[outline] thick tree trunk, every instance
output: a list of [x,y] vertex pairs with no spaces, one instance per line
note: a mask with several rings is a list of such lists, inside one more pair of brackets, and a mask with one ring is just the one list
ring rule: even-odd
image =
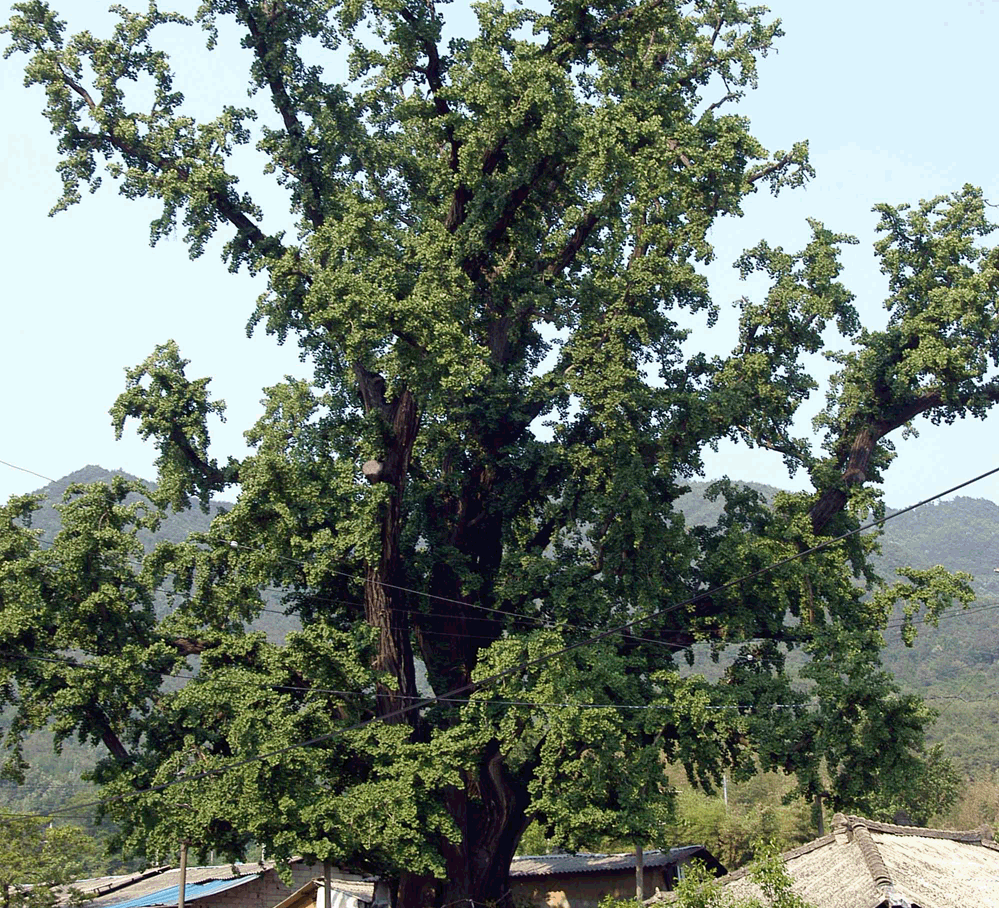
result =
[[380,553],[377,561],[367,565],[365,595],[365,616],[368,623],[379,630],[379,649],[373,668],[389,675],[393,682],[377,684],[377,712],[391,723],[408,721],[415,727],[419,724],[417,712],[402,715],[392,715],[413,702],[417,695],[408,605],[401,581],[403,577],[401,558],[402,503],[408,469],[419,425],[419,414],[415,397],[409,390],[401,390],[392,401],[385,400],[386,384],[381,376],[356,365],[355,372],[365,411],[377,413],[386,425],[386,448],[383,461],[370,461],[364,464],[363,473],[370,483],[387,483],[392,490],[381,517]]
[[530,801],[526,785],[512,777],[505,765],[497,743],[493,741],[482,756],[477,773],[469,773],[464,788],[452,788],[446,795],[448,809],[460,833],[460,841],[445,841],[441,846],[448,876],[438,892],[437,904],[444,907],[465,901],[467,908],[487,904],[512,908],[509,880],[509,867],[521,837],[528,823],[527,810]]

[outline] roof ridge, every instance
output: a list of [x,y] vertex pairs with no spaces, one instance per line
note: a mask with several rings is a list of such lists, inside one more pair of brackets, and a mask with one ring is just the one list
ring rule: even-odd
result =
[[868,870],[876,887],[880,889],[890,889],[893,885],[893,881],[877,846],[873,840],[866,824],[858,823],[852,826],[853,838],[860,850]]
[[[519,855],[511,862],[510,873],[514,877],[602,872],[615,870],[632,869],[637,865],[635,852],[603,853],[580,852],[575,854],[559,853],[544,855]],[[693,856],[703,853],[711,863],[714,859],[703,845],[692,844],[668,849],[654,849],[644,852],[644,864],[646,868],[669,866]]]
[[987,841],[986,835],[987,831],[981,828],[974,830],[953,830],[893,824],[887,823],[853,815],[836,814],[833,819],[833,829],[838,826],[851,829],[861,825],[872,832],[896,835],[902,835],[941,839],[990,846],[994,847],[994,843]]
[[[114,882],[89,889],[97,897],[108,895],[139,882],[144,881],[158,875],[164,874],[171,869],[171,865],[158,865],[153,867],[123,875],[117,875],[113,877],[102,877],[92,878],[94,882],[103,879],[113,879]],[[85,880],[79,882],[91,882]]]
[[[620,857],[634,856],[635,851],[601,853],[595,852],[581,851],[577,852],[557,852],[541,854],[514,855],[513,861],[522,860],[532,860],[587,857],[597,858]],[[645,856],[665,853],[662,849],[648,849],[643,852]],[[671,847],[668,851],[691,847],[704,847],[702,846],[688,846]]]

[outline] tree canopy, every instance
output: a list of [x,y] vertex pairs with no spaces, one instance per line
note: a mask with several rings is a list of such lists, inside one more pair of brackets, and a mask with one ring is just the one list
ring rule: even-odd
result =
[[[249,324],[299,347],[314,376],[266,387],[249,457],[220,461],[210,449],[209,422],[225,410],[169,341],[132,369],[111,414],[118,434],[130,420],[159,449],[156,492],[123,481],[70,490],[54,542],[31,532],[32,496],[13,498],[0,513],[0,697],[13,711],[7,773],[18,775],[21,736],[46,724],[108,748],[95,776],[130,847],[164,854],[180,840],[236,853],[254,839],[278,856],[301,853],[395,876],[400,905],[504,899],[510,857],[532,818],[552,841],[573,849],[600,835],[654,840],[674,801],[664,764],[680,765],[700,785],[775,768],[796,776],[800,795],[871,813],[940,769],[922,758],[928,709],[898,689],[879,661],[882,632],[896,602],[931,615],[971,595],[965,579],[935,567],[883,583],[867,562],[876,541],[860,534],[796,560],[788,560],[882,512],[876,487],[892,457],[891,435],[921,414],[937,421],[984,415],[999,396],[998,259],[980,190],[970,186],[913,207],[883,205],[876,252],[891,283],[886,327],[864,327],[840,275],[839,248],[853,239],[812,221],[810,242],[796,253],[760,241],[737,264],[770,281],[765,297],[741,302],[738,345],[725,357],[691,350],[721,314],[699,267],[714,256],[708,231],[753,192],[793,190],[813,175],[804,141],[769,153],[735,110],[781,30],[764,9],[726,0],[557,0],[544,10],[490,0],[474,5],[477,32],[446,38],[446,7],[409,0],[204,0],[194,17],[120,9],[111,35],[72,34],[44,1],[15,3],[7,51],[27,55],[26,84],[40,84],[61,155],[61,211],[109,175],[125,197],[160,202],[153,243],[179,228],[195,257],[220,233],[228,266],[267,276]],[[158,28],[203,26],[212,47],[223,23],[241,31],[251,96],[269,111],[258,128],[254,108],[227,106],[209,121],[188,116],[169,58],[155,45]],[[810,475],[815,492],[764,497],[725,480],[712,489],[726,503],[718,526],[687,526],[675,503],[702,468],[702,450],[726,438],[769,448]],[[287,197],[294,227],[273,231],[233,170],[233,151],[255,140]],[[137,535],[171,509],[230,490],[238,498],[204,533],[145,552]],[[806,356],[844,344],[819,427],[821,444],[794,435],[796,410],[817,389]],[[279,646],[250,628],[274,588],[302,626]],[[349,57],[349,79],[336,83],[322,65],[338,53]],[[710,674],[690,669],[703,649],[727,658]],[[797,678],[786,663],[792,649],[806,656]]]
[[0,810],[0,907],[5,908],[50,908],[58,902],[60,894],[68,898],[68,904],[75,905],[85,900],[71,885],[96,857],[96,844],[80,827],[50,824],[45,821]]

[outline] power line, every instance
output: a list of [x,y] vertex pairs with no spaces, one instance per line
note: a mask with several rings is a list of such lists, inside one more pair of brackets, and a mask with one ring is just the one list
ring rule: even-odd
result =
[[[133,670],[164,678],[235,687],[242,686],[273,691],[304,692],[345,696],[372,696],[368,693],[311,686],[284,685],[280,683],[245,679],[229,679],[199,675],[186,674],[136,666]],[[0,656],[26,661],[36,661],[64,665],[71,668],[83,670],[100,667],[93,663],[78,662],[73,659],[5,652],[0,652]],[[539,622],[541,629],[562,630],[566,629],[591,630],[596,628],[573,624],[545,622],[541,619],[528,616],[515,616],[523,619]],[[420,628],[421,633],[439,636],[494,640],[498,637],[457,632],[438,632]],[[658,645],[677,651],[688,649],[688,645],[671,643],[628,634],[628,639]],[[998,608],[999,604],[939,616],[936,621],[951,619]],[[320,601],[335,602],[360,606],[364,604],[347,600],[315,597]],[[260,611],[288,616],[289,612],[261,607]],[[887,623],[884,630],[895,630],[904,626],[904,621],[895,624]],[[738,645],[751,642],[754,638],[731,640],[730,644]],[[913,619],[912,623],[927,624],[929,620],[925,616]],[[440,702],[468,702],[455,698],[442,698]],[[797,641],[795,637],[790,636],[779,639],[787,641]],[[152,589],[167,593],[172,593],[158,586]],[[428,613],[409,613],[419,617]],[[244,666],[248,671],[253,669],[249,666]],[[55,543],[41,540],[50,545]]]
[[[365,584],[372,583],[388,588],[437,601],[510,617],[520,621],[533,622],[540,628],[557,630],[566,629],[593,631],[597,627],[563,622],[552,622],[538,616],[532,616],[443,596],[429,592],[336,570],[329,570],[330,574]],[[999,472],[998,467],[943,492],[869,523],[826,543],[805,551],[803,556],[820,550],[833,542],[884,524],[893,519]],[[285,590],[277,587],[266,586],[261,588],[282,595],[302,595],[321,602],[363,607],[363,602],[329,597],[316,596],[303,592]],[[678,651],[689,648],[684,645],[629,635],[634,641],[662,646]],[[422,616],[453,618],[451,613],[428,613],[388,606],[391,611],[402,612],[415,617]],[[482,639],[493,639],[488,635],[478,635],[453,631],[442,633],[420,628],[421,633]],[[310,567],[309,562],[278,555],[277,559],[302,567]],[[230,540],[228,544],[232,548],[258,553],[259,549]],[[50,481],[56,481],[42,474],[0,460],[4,464]],[[257,606],[256,611],[289,616],[289,611]],[[154,590],[169,595],[177,595],[176,590],[167,590],[161,587],[153,587]],[[796,559],[792,556],[769,569],[774,569]],[[125,559],[127,563],[142,567],[143,563],[132,559]],[[903,622],[895,625],[886,625],[885,630],[904,627]],[[752,579],[759,574],[754,574],[744,579]]]
[[[550,629],[566,628],[584,631],[595,630],[593,626],[577,625],[566,622],[551,622],[537,616],[525,615],[507,610],[443,596],[429,592],[337,570],[328,570],[329,574],[364,584],[372,583],[386,588],[445,603],[511,617],[518,620],[535,622],[538,626]],[[800,554],[806,555],[819,551],[832,542],[848,538],[866,530],[881,526],[893,519],[999,472],[997,467],[936,495],[857,528],[831,541],[814,547]],[[361,602],[328,597],[311,596],[314,600],[363,607]],[[404,612],[413,616],[426,615],[438,617],[454,617],[449,613],[444,614],[416,612],[412,610],[389,607],[390,610]],[[302,567],[311,567],[309,562],[276,554],[277,559]],[[232,548],[254,553],[260,551],[260,547],[249,547],[230,539],[228,545]],[[667,646],[680,650],[686,647],[646,638],[632,637],[638,641]],[[54,482],[50,477],[0,460],[4,464]],[[297,592],[267,586],[262,588],[283,595],[293,595]],[[289,612],[260,606],[259,611],[288,616]],[[176,591],[156,587],[152,588],[169,595],[176,595]],[[778,567],[797,559],[792,556],[774,566]],[[142,567],[142,563],[131,559],[125,559],[127,563]],[[759,574],[754,574],[745,579],[752,579]],[[463,636],[452,632],[451,636]],[[305,597],[311,594],[299,593]]]
[[654,618],[662,616],[794,562],[852,537],[999,472],[997,467],[883,518],[872,521],[762,568],[673,604],[605,630],[588,638],[565,645],[552,652],[531,658],[475,681],[469,682],[441,695],[422,698],[411,703],[312,738],[239,760],[222,767],[176,778],[156,785],[79,805],[72,809],[102,807],[128,799],[160,792],[178,785],[224,774],[267,759],[341,738],[376,722],[403,719],[410,713],[467,694],[471,695],[511,675],[522,672],[599,642]]
[[[599,629],[591,625],[580,625],[567,622],[550,621],[539,616],[525,615],[511,611],[469,602],[443,598],[445,602],[460,604],[473,609],[505,615],[522,622],[531,622],[540,629],[561,630],[567,629],[589,632]],[[317,602],[346,605],[363,609],[364,603],[360,601],[319,595],[305,591],[283,589],[279,587],[267,585],[260,588],[261,592],[268,592],[285,596],[302,596]],[[468,633],[454,630],[437,632],[421,627],[419,632],[431,635],[480,639],[497,639],[489,635]],[[404,608],[387,606],[387,610],[406,614],[414,618],[429,617],[454,618],[454,613],[428,612],[419,612]],[[687,646],[629,634],[629,640],[661,646],[677,651],[683,650]],[[262,605],[253,607],[255,611],[289,617],[295,613],[287,610],[275,609]],[[52,548],[57,544],[56,540],[45,537],[44,533],[38,533],[34,536],[40,544]],[[178,591],[160,586],[150,586],[150,590],[169,596],[179,595]],[[126,563],[140,568],[144,566],[143,562],[128,557],[121,559]],[[253,552],[260,550],[230,543],[230,546]],[[361,578],[343,572],[331,571],[341,576],[361,580]],[[307,562],[284,559],[301,566],[309,566]],[[429,592],[421,594],[434,599],[443,599]]]
[[[425,697],[381,715],[376,715],[328,733],[234,762],[222,767],[176,778],[167,782],[88,803],[76,805],[72,809],[101,807],[127,799],[159,792],[177,785],[223,774],[260,761],[343,737],[350,732],[359,730],[375,722],[402,719],[410,713],[457,697],[465,693],[472,694],[510,675],[524,671],[629,630],[656,617],[660,617],[773,571],[889,521],[999,472],[997,467],[883,518],[877,519],[750,573],[675,603],[600,632],[588,638],[568,644],[552,652],[526,660],[476,681],[468,683],[438,696]],[[395,588],[419,595],[432,595],[402,587]],[[277,556],[289,562],[307,566],[305,562]],[[437,597],[464,606],[464,602]],[[349,574],[333,572],[351,578]]]
[[25,468],[19,466],[1,459],[0,458],[0,463],[15,470],[27,473],[46,480],[50,482],[56,482],[57,480],[29,469]]

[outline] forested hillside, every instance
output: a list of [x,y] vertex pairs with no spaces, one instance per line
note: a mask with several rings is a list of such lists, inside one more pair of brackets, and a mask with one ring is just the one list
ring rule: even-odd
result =
[[937,506],[928,506],[899,517],[888,525],[880,566],[884,573],[900,563],[922,568],[938,564],[973,574],[977,600],[968,609],[943,616],[937,628],[922,627],[911,649],[903,646],[896,635],[889,638],[884,660],[903,685],[919,693],[940,713],[929,740],[942,742],[948,755],[968,778],[990,777],[999,766],[999,573],[999,506],[990,501],[961,497]]
[[[951,611],[933,628],[916,621],[919,632],[911,648],[902,644],[898,620],[892,621],[883,658],[904,686],[916,691],[941,713],[930,740],[940,742],[982,804],[970,809],[976,820],[993,820],[999,808],[989,787],[999,760],[999,572],[999,506],[987,500],[960,497],[939,504],[925,506],[887,522],[877,563],[882,575],[889,578],[898,566],[928,567],[937,564],[972,574],[978,599],[967,611]],[[83,798],[89,787],[79,778],[93,762],[92,750],[68,741],[59,755],[52,753],[50,741],[39,735],[30,740],[26,753],[31,766],[24,786],[3,785],[2,798],[10,809],[42,813]],[[747,831],[755,825],[781,832],[776,813],[781,784],[760,782],[740,794],[733,788],[733,805],[757,820],[738,819]],[[198,508],[167,516],[157,533],[143,540],[149,546],[160,540],[180,540],[207,528],[210,518],[226,504],[213,502],[208,516]],[[691,483],[691,491],[680,503],[690,524],[711,524],[717,519],[720,505],[704,498],[707,483]],[[52,502],[58,502],[70,484],[106,480],[112,472],[90,465],[40,490]],[[280,597],[275,591],[254,630],[263,630],[272,638],[281,638],[297,622],[280,614]],[[687,824],[690,834],[707,837],[705,801],[690,791],[681,800],[681,807],[702,814]],[[59,527],[58,513],[49,505],[36,512],[33,524],[44,540],[53,538]],[[784,830],[787,835],[804,835],[808,809],[796,808],[791,815],[795,831]],[[779,489],[755,484],[755,489],[770,499]],[[743,840],[719,846],[738,856]],[[710,816],[720,817],[721,807]],[[755,803],[761,798],[774,803]]]

